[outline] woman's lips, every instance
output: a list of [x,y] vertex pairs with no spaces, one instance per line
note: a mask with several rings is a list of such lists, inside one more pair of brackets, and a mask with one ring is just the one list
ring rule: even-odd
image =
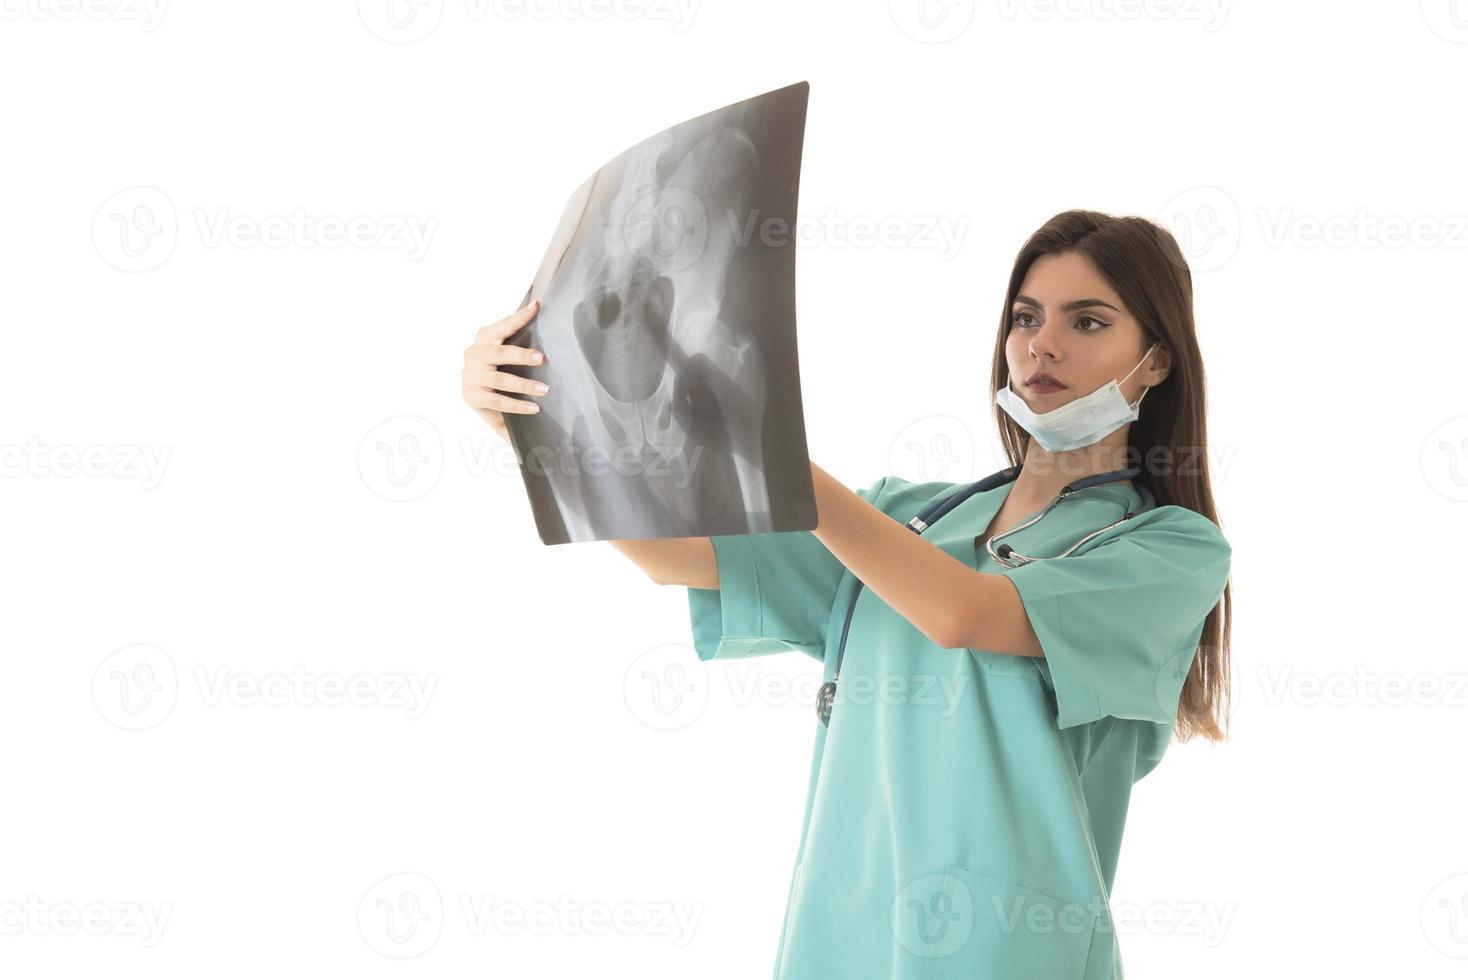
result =
[[1047,382],[1027,382],[1026,387],[1031,391],[1037,393],[1051,393],[1065,390],[1066,386]]

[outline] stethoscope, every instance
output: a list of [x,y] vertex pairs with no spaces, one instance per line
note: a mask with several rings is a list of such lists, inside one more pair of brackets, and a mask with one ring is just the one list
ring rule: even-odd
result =
[[[1006,543],[995,549],[994,542],[1032,526],[1063,501],[1078,491],[1102,484],[1135,477],[1140,473],[1140,467],[1129,467],[1082,478],[1065,485],[1045,508],[1023,523],[988,539],[985,546],[991,557],[1007,567],[1015,568],[1034,561],[1066,557],[1081,545],[1102,533],[1156,506],[1155,496],[1144,484],[1133,484],[1142,500],[1137,510],[1126,509],[1123,517],[1086,535],[1057,556],[1030,556],[1019,553]],[[948,496],[930,504],[905,524],[908,529],[920,534],[973,495],[994,489],[1017,478],[1023,466],[1015,465],[960,488]],[[857,580],[848,604],[839,644],[834,677],[819,689],[816,704],[817,713],[822,725],[828,727],[848,633],[862,582]]]

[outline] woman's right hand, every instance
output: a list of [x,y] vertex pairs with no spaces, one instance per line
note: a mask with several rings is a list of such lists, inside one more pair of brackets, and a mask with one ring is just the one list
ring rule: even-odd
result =
[[532,413],[539,411],[539,405],[530,399],[510,397],[502,392],[544,394],[548,389],[546,384],[497,370],[498,366],[506,364],[533,365],[543,363],[543,353],[537,350],[504,344],[504,339],[515,333],[532,320],[539,310],[541,303],[537,299],[510,316],[480,328],[472,345],[466,348],[462,373],[462,395],[467,404],[477,412],[506,443],[510,442],[503,412]]

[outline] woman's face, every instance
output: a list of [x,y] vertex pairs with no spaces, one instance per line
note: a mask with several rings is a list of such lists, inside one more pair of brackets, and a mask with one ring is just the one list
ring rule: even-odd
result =
[[[1117,380],[1127,401],[1134,404],[1145,386],[1157,385],[1167,374],[1168,355],[1159,347],[1138,368],[1148,344],[1139,325],[1107,283],[1086,258],[1075,252],[1043,256],[1032,263],[1013,304],[1005,348],[1011,387],[1035,413],[1048,412],[1100,388],[1110,380]],[[1033,382],[1042,372],[1054,378],[1061,387]],[[1121,381],[1135,367],[1130,379]]]

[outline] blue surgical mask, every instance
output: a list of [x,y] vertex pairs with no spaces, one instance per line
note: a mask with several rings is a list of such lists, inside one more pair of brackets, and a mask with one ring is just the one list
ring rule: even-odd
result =
[[[996,393],[995,401],[1011,418],[1050,452],[1064,452],[1094,444],[1123,425],[1139,418],[1139,407],[1148,389],[1144,388],[1134,405],[1127,402],[1120,390],[1120,382],[1112,379],[1096,390],[1047,412],[1036,414],[1008,384]],[[1155,342],[1122,381],[1127,380],[1147,358],[1156,346]]]

